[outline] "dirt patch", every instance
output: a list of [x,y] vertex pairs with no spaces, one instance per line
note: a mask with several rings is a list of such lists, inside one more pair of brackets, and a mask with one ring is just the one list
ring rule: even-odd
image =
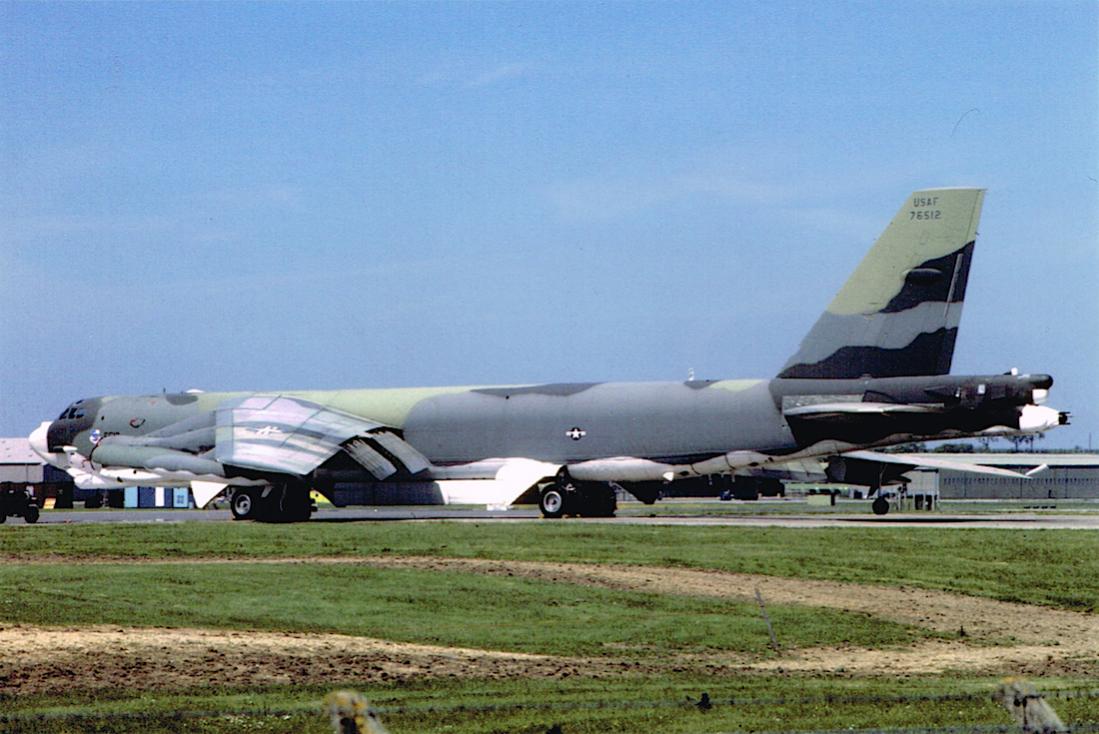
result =
[[[19,625],[0,628],[0,693],[25,693],[124,687],[177,689],[217,683],[232,686],[406,680],[428,677],[549,677],[696,672],[711,675],[753,672],[805,672],[859,675],[934,674],[955,671],[1053,675],[1099,675],[1099,616],[914,588],[878,586],[677,568],[421,557],[363,557],[359,558],[179,559],[172,563],[355,564],[381,568],[412,568],[443,572],[480,573],[654,593],[752,600],[758,588],[767,602],[800,604],[864,613],[941,632],[967,634],[957,641],[928,640],[904,649],[816,648],[783,651],[763,659],[729,652],[640,661],[612,657],[584,659],[413,644],[333,634],[319,634],[107,627],[53,628]],[[101,559],[105,562],[164,562]]]
[[823,607],[867,614],[936,631],[966,635],[957,641],[930,640],[906,649],[818,648],[785,651],[772,660],[749,662],[719,655],[691,658],[695,662],[755,671],[791,671],[866,674],[931,674],[955,671],[1094,675],[1099,672],[1099,616],[926,589],[868,585],[678,568],[416,557],[366,558],[362,562],[373,566],[484,573],[653,593],[753,600],[757,588],[767,602]]
[[643,592],[752,600],[757,588],[767,602],[824,607],[861,613],[943,632],[956,633],[963,629],[970,638],[1000,640],[1010,636],[1020,643],[1062,647],[1099,655],[1099,616],[1024,604],[1005,602],[942,591],[903,587],[882,586],[678,568],[416,557],[371,557],[357,561],[372,566],[486,573]]
[[971,638],[997,640],[1011,638],[1021,644],[1053,645],[1099,654],[1099,615],[1027,604],[1006,602],[958,593],[901,586],[874,585],[670,567],[409,556],[330,556],[243,559],[237,558],[113,558],[97,556],[88,558],[10,558],[10,562],[26,565],[66,562],[120,564],[132,563],[182,565],[219,564],[296,564],[363,565],[380,568],[410,568],[443,572],[481,573],[651,593],[753,600],[757,588],[767,602],[824,607],[865,614],[948,633],[964,632]]
[[1094,657],[1081,656],[1056,646],[1031,645],[979,647],[953,641],[929,640],[905,649],[817,648],[790,651],[778,659],[753,663],[750,667],[753,671],[829,673],[857,675],[901,675],[938,674],[952,672],[981,672],[1033,676],[1073,675],[1092,676],[1099,672],[1099,664]]
[[57,694],[105,689],[185,690],[212,684],[233,687],[389,682],[431,678],[554,678],[635,675],[649,676],[692,673],[713,677],[748,674],[815,673],[846,675],[904,675],[991,671],[1030,675],[1096,675],[1099,669],[1095,662],[1057,655],[1058,649],[1043,646],[975,647],[954,642],[929,641],[907,649],[881,650],[854,647],[789,650],[771,659],[761,660],[734,653],[690,654],[665,659],[573,658],[411,644],[341,635],[119,627],[53,628],[20,625],[0,629],[0,694]]
[[229,632],[199,629],[127,628],[109,626],[53,628],[23,625],[0,628],[0,693],[35,693],[108,688],[183,689],[213,683],[234,686],[329,683],[347,680],[371,682],[433,677],[561,677],[622,672],[630,664],[604,660],[580,660],[539,655],[413,644],[335,634],[307,634],[264,632]]

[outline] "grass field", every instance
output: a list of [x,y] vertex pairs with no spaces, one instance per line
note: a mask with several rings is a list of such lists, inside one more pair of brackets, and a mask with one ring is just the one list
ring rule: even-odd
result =
[[[236,566],[112,565],[74,567],[0,567],[0,587],[9,591],[0,602],[0,618],[16,623],[47,619],[56,624],[77,625],[87,621],[89,609],[100,624],[326,632],[446,646],[473,647],[553,655],[619,655],[660,656],[683,652],[730,650],[766,653],[769,636],[754,604],[589,588],[524,579],[412,570],[278,564],[251,567],[244,576]],[[874,625],[848,626],[848,616],[838,611],[775,604],[769,614],[792,646],[846,643],[871,646],[911,643],[919,633],[914,629],[884,621]]]
[[[277,526],[225,522],[157,525],[0,526],[0,731],[329,732],[318,705],[325,692],[341,686],[361,690],[376,704],[391,732],[543,732],[556,722],[564,732],[630,731],[707,732],[1008,724],[1011,719],[988,698],[999,677],[1022,672],[1046,690],[1099,688],[1099,538],[1088,532],[905,528],[826,528],[649,527],[578,523],[404,522]],[[1079,697],[1053,702],[1064,719],[1077,723],[1099,723],[1099,698]],[[785,580],[765,608],[781,646],[774,649],[750,579]],[[692,704],[705,690],[716,705],[705,713]],[[1016,620],[1017,627],[980,626],[983,618]],[[837,589],[835,601],[821,601],[821,589]],[[593,574],[591,563],[618,576]]]
[[[711,516],[806,515],[864,515],[869,512],[869,500],[849,500],[845,494],[838,497],[835,505],[809,505],[803,497],[793,496],[783,499],[763,499],[753,502],[717,502],[710,500],[675,499],[662,501],[652,505],[630,502],[620,503],[618,515],[623,516],[666,516],[689,515]],[[1099,499],[1018,499],[972,500],[951,499],[939,501],[938,514],[963,515],[1014,514],[1086,514],[1099,513]],[[916,511],[910,499],[905,511],[923,515],[924,511]]]
[[900,583],[1001,599],[1091,611],[1099,608],[1099,538],[1091,532],[921,528],[847,528],[791,529],[780,528],[612,526],[578,523],[496,523],[490,522],[448,522],[318,523],[290,526],[229,523],[198,523],[156,526],[131,525],[13,526],[0,528],[0,555],[16,560],[30,560],[47,555],[62,558],[277,558],[339,555],[370,556],[384,554],[661,565],[870,583]]
[[[376,687],[370,693],[389,732],[544,732],[556,723],[565,732],[657,732],[800,731],[924,727],[961,728],[967,726],[1008,725],[1010,720],[987,693],[996,685],[995,679],[936,679],[899,684],[889,679],[815,679],[763,677],[740,682],[682,678],[656,682],[630,678],[613,681],[452,682]],[[26,730],[45,733],[81,731],[138,732],[243,732],[323,734],[333,731],[321,713],[320,703],[328,689],[297,688],[241,693],[143,696],[49,709],[50,713],[24,719]],[[1051,699],[1063,719],[1079,723],[1094,720],[1094,705],[1086,699],[1058,700]],[[703,690],[709,693],[715,707],[703,713],[694,705]],[[943,689],[951,689],[955,696],[936,702]]]

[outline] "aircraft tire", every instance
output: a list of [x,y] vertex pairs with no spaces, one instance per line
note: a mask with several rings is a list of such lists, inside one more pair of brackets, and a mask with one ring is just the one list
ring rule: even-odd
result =
[[279,520],[283,522],[304,522],[309,521],[313,510],[313,504],[308,490],[298,489],[287,487],[282,497],[281,510]]
[[312,501],[307,490],[298,485],[284,486],[273,486],[265,497],[258,492],[253,493],[254,507],[249,517],[259,522],[272,523],[291,523],[309,521],[313,509]]
[[566,492],[555,484],[547,487],[541,491],[539,501],[539,507],[543,517],[551,519],[561,518],[565,513],[567,501],[567,497]]
[[258,499],[249,489],[239,489],[234,490],[230,505],[231,512],[234,520],[246,520],[253,519],[257,516],[258,503]]
[[27,523],[32,524],[36,523],[38,521],[40,513],[39,508],[33,504],[29,504],[24,513],[24,518]]
[[758,501],[760,494],[758,486],[756,483],[749,481],[743,482],[734,482],[732,489],[732,498],[743,501]]
[[879,496],[872,502],[872,510],[875,515],[883,516],[887,514],[889,510],[889,502],[885,497]]
[[585,517],[613,517],[617,508],[617,503],[614,491],[609,485],[601,484],[594,484],[583,488],[581,498],[581,506],[579,514]]

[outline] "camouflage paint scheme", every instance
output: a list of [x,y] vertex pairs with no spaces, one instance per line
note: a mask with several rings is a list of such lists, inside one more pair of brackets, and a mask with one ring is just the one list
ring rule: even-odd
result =
[[[613,483],[641,495],[651,484],[719,474],[750,475],[789,461],[915,440],[1039,431],[1064,423],[1065,415],[1041,406],[1053,379],[1043,375],[948,376],[984,193],[981,189],[933,189],[913,193],[775,379],[632,383],[598,383],[262,393],[187,393],[93,398],[75,403],[31,436],[36,450],[88,486],[120,486],[149,483],[190,485],[205,500],[228,486],[261,488],[263,498],[274,488],[285,498],[312,488],[333,496],[340,485],[372,486],[379,501],[509,503],[536,487],[587,496],[590,514],[607,514],[606,486]],[[555,516],[563,507],[543,502],[543,511]]]
[[866,374],[881,377],[948,373],[960,319],[984,193],[980,188],[915,192],[813,327],[796,354],[787,363],[778,377],[844,377]]

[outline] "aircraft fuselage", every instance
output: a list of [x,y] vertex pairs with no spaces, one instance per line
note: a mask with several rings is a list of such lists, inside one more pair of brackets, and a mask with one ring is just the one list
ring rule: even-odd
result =
[[[1053,380],[1043,375],[988,375],[829,380],[793,379],[628,383],[575,383],[517,386],[282,392],[269,394],[288,396],[391,426],[433,465],[428,475],[447,476],[446,468],[515,457],[568,466],[609,459],[639,459],[669,465],[693,464],[725,453],[730,446],[769,457],[826,455],[851,445],[871,446],[908,441],[1044,430],[1057,424],[1057,413],[1045,407],[1041,425],[1034,424],[1035,409]],[[180,393],[143,396],[93,398],[70,408],[46,430],[46,451],[57,456],[68,445],[95,464],[108,452],[98,450],[116,436],[137,438],[154,434],[163,447],[199,453],[214,445],[216,410],[227,401],[245,398],[248,393]],[[233,467],[225,467],[225,477],[234,477]]]

